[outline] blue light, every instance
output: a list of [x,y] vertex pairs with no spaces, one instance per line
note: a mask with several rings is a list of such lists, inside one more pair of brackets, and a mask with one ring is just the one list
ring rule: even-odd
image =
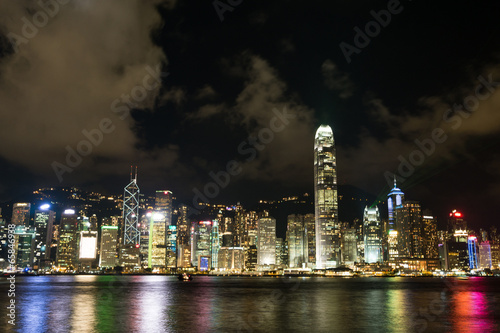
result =
[[48,210],[50,208],[50,204],[43,204],[39,207],[40,209],[41,210]]

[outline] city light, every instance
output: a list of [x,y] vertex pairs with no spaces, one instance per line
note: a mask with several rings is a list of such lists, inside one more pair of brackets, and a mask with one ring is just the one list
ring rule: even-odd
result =
[[48,210],[50,208],[50,204],[43,204],[38,208],[41,210]]
[[67,215],[71,215],[75,214],[75,210],[73,209],[68,209],[64,210],[63,214]]

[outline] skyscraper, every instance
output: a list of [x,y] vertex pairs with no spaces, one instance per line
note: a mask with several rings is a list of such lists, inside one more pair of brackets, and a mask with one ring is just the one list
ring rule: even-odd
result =
[[75,211],[72,209],[66,209],[63,213],[61,218],[59,234],[59,239],[57,253],[57,266],[70,270],[76,269],[78,262],[78,237],[79,225]]
[[396,179],[394,179],[394,186],[388,195],[387,203],[388,205],[389,230],[388,233],[388,251],[389,253],[388,258],[390,262],[394,262],[399,257],[398,240],[400,236],[400,232],[398,222],[398,216],[401,220],[401,215],[400,213],[403,206],[404,194],[397,186]]
[[138,224],[139,218],[139,194],[140,190],[137,184],[137,169],[136,167],[134,178],[132,175],[132,169],[130,176],[131,177],[130,182],[124,189],[123,207],[124,231],[124,245],[134,246],[139,248],[140,240],[140,232]]
[[29,203],[14,203],[13,208],[12,218],[11,220],[13,225],[22,225],[27,227],[29,226],[30,218],[30,214],[31,204]]
[[437,229],[437,220],[428,209],[423,212],[423,217],[422,221],[423,227],[423,253],[425,258],[429,259],[433,259],[438,258],[438,245],[439,241]]
[[346,265],[352,265],[356,262],[359,262],[358,256],[357,245],[357,237],[355,228],[348,228],[342,231],[342,239],[341,243],[342,247],[342,262]]
[[400,227],[398,231],[399,239],[398,238],[400,257],[402,253],[404,257],[413,258],[423,258],[424,256],[422,219],[421,205],[416,201],[404,201],[403,206],[401,219],[398,215],[398,223]]
[[100,259],[99,264],[100,267],[112,268],[117,265],[117,250],[118,230],[118,226],[102,226],[101,229]]
[[49,209],[51,205],[45,204],[40,206],[38,210],[35,211],[35,219],[34,224],[36,232],[35,244],[35,248],[34,265],[40,268],[48,265],[50,261],[50,250],[52,238],[52,231],[55,218],[55,212]]
[[317,130],[315,137],[314,154],[315,217],[316,247],[316,268],[322,269],[337,266],[339,262],[340,246],[340,229],[338,223],[338,207],[337,186],[336,163],[336,153],[332,129],[327,125],[321,125]]
[[374,207],[365,207],[364,211],[363,226],[364,244],[365,250],[364,248],[365,263],[371,263],[382,262],[382,248],[381,225],[380,213],[377,206]]
[[185,268],[191,266],[191,257],[190,234],[191,230],[189,220],[187,216],[188,213],[186,204],[179,207],[179,216],[177,222],[177,255],[178,253],[177,266],[180,267]]
[[306,258],[307,254],[307,248],[306,235],[304,221],[304,215],[299,215],[294,214],[288,215],[288,219],[287,230],[286,235],[288,243],[288,249],[289,267],[292,268],[298,267],[302,267],[302,264],[307,262]]
[[263,266],[266,265],[276,265],[276,220],[271,217],[263,217],[258,220],[257,253],[257,265]]

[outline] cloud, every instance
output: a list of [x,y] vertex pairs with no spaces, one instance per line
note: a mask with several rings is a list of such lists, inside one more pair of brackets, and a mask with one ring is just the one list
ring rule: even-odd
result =
[[344,99],[348,98],[352,96],[354,91],[354,85],[350,79],[348,74],[341,72],[338,68],[336,64],[328,59],[323,62],[321,70],[324,78],[325,85],[330,89],[338,92],[340,98]]
[[209,85],[205,85],[204,87],[198,90],[196,97],[196,99],[209,99],[217,96],[217,94],[213,87]]
[[[382,183],[385,171],[396,172],[401,162],[400,157],[409,160],[411,155],[423,150],[418,142],[433,140],[434,146],[432,153],[424,155],[423,164],[415,166],[415,170],[408,178],[407,183],[417,183],[436,174],[466,158],[473,159],[477,153],[473,147],[475,140],[500,134],[500,84],[495,88],[497,67],[487,69],[473,81],[455,91],[451,91],[441,96],[427,96],[420,98],[413,109],[397,112],[386,106],[384,102],[369,92],[365,104],[373,120],[382,126],[385,137],[377,139],[366,128],[360,133],[357,145],[348,147],[342,146],[338,151],[339,176],[348,182],[366,189],[366,184],[375,184],[371,179],[378,178]],[[442,130],[446,139],[442,142],[435,142],[432,132]],[[489,168],[490,174],[500,176],[499,169]],[[375,192],[375,187],[368,189]],[[467,111],[468,106],[472,111]],[[500,188],[498,183],[495,188]]]
[[[54,161],[65,163],[67,146],[75,148],[85,138],[81,131],[96,129],[104,118],[110,119],[114,128],[112,133],[104,134],[102,144],[92,147],[92,151],[70,176],[76,178],[87,178],[86,168],[91,167],[105,170],[119,168],[122,162],[129,166],[130,160],[141,157],[135,146],[137,142],[132,130],[133,122],[132,117],[126,117],[122,120],[112,107],[114,101],[132,93],[144,85],[145,76],[151,75],[148,85],[153,86],[154,76],[150,74],[166,62],[166,57],[161,48],[153,44],[150,35],[162,22],[155,5],[163,4],[170,8],[175,5],[175,1],[130,1],[112,0],[106,1],[89,0],[73,2],[62,5],[53,17],[49,17],[46,25],[39,27],[37,33],[18,46],[18,52],[6,54],[0,61],[0,103],[4,112],[0,126],[0,140],[5,143],[0,146],[0,155],[9,161],[30,169],[34,173],[56,178],[50,165]],[[6,36],[13,33],[22,37],[26,20],[33,22],[33,15],[42,10],[31,2],[0,0],[4,15],[0,16],[1,33]],[[160,91],[158,85],[153,89],[148,90],[147,95],[133,101],[135,108],[151,108]],[[165,163],[174,163],[177,151],[167,149],[165,153]],[[176,93],[173,98],[178,102],[183,94]]]
[[[314,131],[314,111],[293,98],[293,94],[287,91],[287,86],[273,67],[264,59],[255,55],[245,55],[246,59],[243,63],[247,64],[244,68],[247,79],[244,87],[237,97],[234,105],[231,109],[235,121],[239,124],[243,124],[250,135],[257,137],[263,129],[270,129],[270,120],[276,117],[276,112],[292,114],[294,118],[290,119],[282,131],[274,133],[273,138],[265,146],[255,159],[248,161],[244,163],[242,177],[249,179],[256,179],[264,181],[277,181],[289,184],[291,178],[301,185],[309,184],[311,180],[302,175],[312,174],[312,167],[310,163],[312,158]],[[246,159],[250,156],[240,156]]]

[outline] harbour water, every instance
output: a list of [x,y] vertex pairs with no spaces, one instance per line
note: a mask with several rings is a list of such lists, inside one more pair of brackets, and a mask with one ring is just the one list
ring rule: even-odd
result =
[[[33,332],[320,332],[500,332],[500,279],[475,277],[465,279],[449,278],[389,278],[235,277],[195,276],[193,281],[180,281],[174,276],[119,276],[62,275],[48,276],[17,277],[15,284],[15,327],[8,323],[9,318],[4,314],[0,320],[1,331]],[[0,313],[7,313],[9,282],[4,277],[0,281]]]

